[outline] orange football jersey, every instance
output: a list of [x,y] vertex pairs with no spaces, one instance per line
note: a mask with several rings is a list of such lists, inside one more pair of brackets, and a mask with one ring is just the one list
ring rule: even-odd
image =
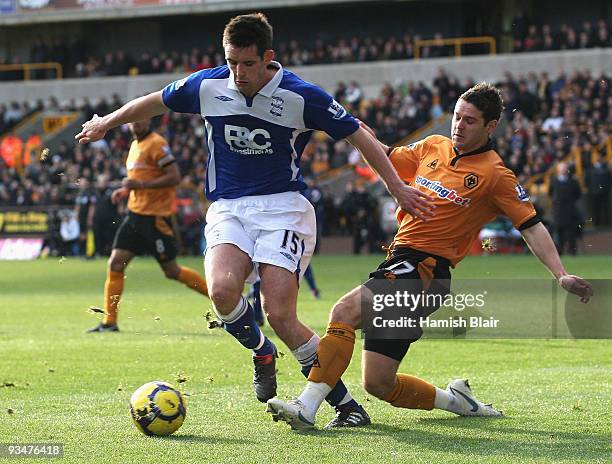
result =
[[[151,180],[161,176],[164,172],[162,169],[175,161],[164,138],[155,132],[151,132],[141,140],[134,140],[131,145],[126,162],[128,178],[145,181]],[[170,216],[173,212],[173,206],[176,195],[176,187],[161,187],[163,188],[140,189],[134,189],[129,192],[128,209],[133,212],[138,214],[156,216]]]
[[453,267],[464,257],[483,226],[499,215],[508,216],[517,228],[536,217],[536,212],[525,191],[518,183],[512,171],[505,167],[500,157],[489,144],[477,150],[460,155],[456,154],[449,138],[437,134],[413,144],[393,149],[390,155],[390,160],[404,181],[433,197],[435,206],[434,215],[426,221],[399,211],[398,218],[400,225],[393,242],[393,247],[406,246],[446,258],[450,261]]

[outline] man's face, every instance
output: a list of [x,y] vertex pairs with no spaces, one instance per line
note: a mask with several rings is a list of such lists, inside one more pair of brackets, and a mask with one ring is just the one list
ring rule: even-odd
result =
[[140,138],[144,135],[146,134],[149,129],[150,120],[141,120],[143,121],[138,121],[131,123],[128,124],[129,128],[132,133],[136,138]]
[[269,80],[267,73],[267,67],[275,56],[273,50],[266,50],[262,58],[258,53],[256,45],[252,45],[245,48],[239,48],[227,43],[224,47],[226,60],[229,67],[233,74],[234,83],[241,93],[249,97],[254,96]]
[[488,138],[493,132],[498,124],[496,120],[491,121],[485,125],[482,112],[472,104],[460,98],[456,103],[452,120],[451,135],[453,146],[461,153],[469,152],[485,144]]

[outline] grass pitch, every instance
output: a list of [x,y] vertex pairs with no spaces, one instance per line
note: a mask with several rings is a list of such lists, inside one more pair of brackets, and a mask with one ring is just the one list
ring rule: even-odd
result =
[[[507,414],[503,419],[458,418],[450,413],[400,410],[366,395],[359,385],[361,355],[358,342],[353,361],[344,379],[355,397],[366,406],[375,424],[365,429],[321,431],[298,435],[283,424],[273,423],[252,394],[250,354],[221,330],[208,331],[203,316],[210,307],[208,300],[174,282],[167,281],[152,259],[135,259],[128,270],[119,323],[122,333],[84,334],[99,321],[85,310],[91,305],[101,306],[106,262],[70,259],[27,262],[0,262],[0,443],[51,442],[64,443],[64,462],[161,462],[278,463],[461,462],[610,462],[612,458],[612,342],[608,340],[422,340],[411,348],[400,369],[444,387],[452,378],[468,377],[478,398],[492,402]],[[189,395],[185,425],[171,438],[146,438],[133,427],[128,410],[128,397],[140,384],[157,379],[178,383]],[[300,293],[299,309],[302,320],[322,334],[329,309],[337,297],[363,280],[382,257],[317,257],[314,261],[316,276],[324,298],[315,301],[305,287]],[[454,273],[454,278],[505,277],[546,278],[546,272],[532,257],[520,256],[467,258]],[[305,385],[296,362],[289,354],[279,360],[279,395],[290,398]],[[566,259],[568,271],[591,278],[612,278],[608,257]],[[317,423],[322,427],[333,415],[330,407],[322,406]],[[182,258],[181,263],[201,270],[201,260]],[[520,308],[523,317],[539,307]],[[281,351],[287,349],[273,336]]]

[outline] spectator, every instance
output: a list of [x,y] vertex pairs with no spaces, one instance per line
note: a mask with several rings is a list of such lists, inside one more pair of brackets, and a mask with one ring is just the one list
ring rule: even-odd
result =
[[79,256],[79,233],[80,235],[79,223],[73,211],[69,210],[63,210],[58,213],[61,221],[60,228],[60,234],[62,242],[59,252],[62,256]]
[[578,229],[582,222],[582,220],[578,209],[577,202],[581,195],[580,187],[569,171],[569,166],[562,162],[557,165],[557,174],[551,183],[549,193],[552,199],[552,211],[555,240],[559,254],[561,255],[567,250],[572,255],[576,255],[577,251],[577,241]]
[[79,191],[75,200],[75,212],[79,225],[79,253],[82,257],[87,255],[87,248],[88,234],[93,232],[93,217],[95,210],[95,205],[96,199],[95,192],[90,187],[89,180],[86,178],[81,178],[79,182]]
[[111,197],[114,189],[109,185],[109,176],[106,174],[102,174],[96,179],[95,200],[92,204],[93,211],[92,228],[94,234],[95,248],[95,254],[99,256],[110,256],[115,233],[119,226],[120,216],[117,207],[112,201]]
[[610,188],[612,181],[612,175],[603,155],[598,153],[596,160],[586,173],[585,180],[589,210],[593,223],[597,227],[610,225]]

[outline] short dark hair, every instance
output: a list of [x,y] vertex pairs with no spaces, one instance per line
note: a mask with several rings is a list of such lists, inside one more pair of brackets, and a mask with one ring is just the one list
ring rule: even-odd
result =
[[239,48],[247,48],[256,44],[258,55],[263,57],[264,52],[272,48],[273,34],[273,30],[266,16],[262,13],[250,13],[252,14],[240,15],[232,18],[225,27],[223,34],[223,46],[230,44]]
[[499,120],[504,107],[501,92],[497,87],[485,82],[481,82],[464,92],[459,98],[473,105],[482,112],[485,124],[487,124],[493,120]]

